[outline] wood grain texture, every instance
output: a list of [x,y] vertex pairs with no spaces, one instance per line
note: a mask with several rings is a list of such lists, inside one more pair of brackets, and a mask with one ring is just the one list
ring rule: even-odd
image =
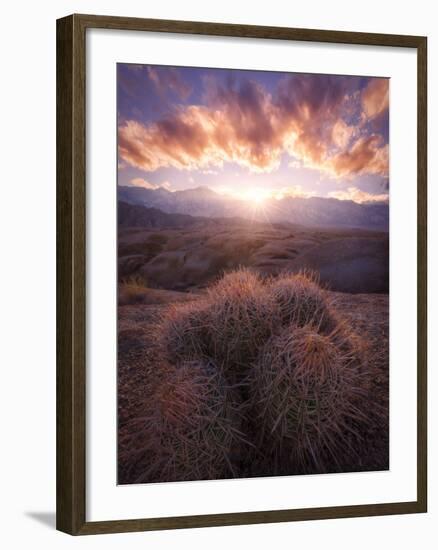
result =
[[[425,512],[427,508],[427,379],[426,373],[427,319],[427,101],[427,42],[425,37],[239,25],[84,15],[73,15],[57,21],[57,529],[75,535],[230,525],[283,522]],[[86,325],[85,276],[86,272],[85,113],[85,34],[87,28],[119,29],[237,37],[341,43],[416,48],[418,57],[418,345],[418,423],[417,472],[418,498],[413,502],[222,514],[93,522],[86,522],[86,432],[85,428],[86,408]]]
[[71,260],[71,232],[72,152],[69,144],[72,125],[71,109],[72,101],[72,52],[70,48],[72,41],[72,28],[63,21],[57,21],[57,28],[57,426],[57,528],[66,531],[73,515],[71,458],[73,447],[71,436],[71,424],[69,420],[72,408],[72,380],[71,368],[72,338],[71,291],[73,268]]
[[417,222],[418,226],[417,241],[417,338],[417,499],[421,511],[427,512],[427,39],[421,38],[417,51],[417,188]]
[[188,34],[270,39],[321,42],[345,44],[356,44],[386,46],[406,47],[417,48],[421,42],[422,37],[405,35],[396,35],[373,33],[339,31],[261,26],[207,22],[196,22],[105,16],[86,15],[74,15],[84,27],[161,32],[181,33]]
[[85,213],[85,42],[74,16],[57,21],[57,529],[73,534],[77,533],[85,521],[85,314],[85,237],[86,233]]

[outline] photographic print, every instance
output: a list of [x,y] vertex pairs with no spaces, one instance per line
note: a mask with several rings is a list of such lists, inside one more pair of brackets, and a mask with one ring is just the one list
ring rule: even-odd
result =
[[118,375],[118,484],[130,484],[388,470],[389,462],[389,78],[129,64],[117,64],[118,167]]

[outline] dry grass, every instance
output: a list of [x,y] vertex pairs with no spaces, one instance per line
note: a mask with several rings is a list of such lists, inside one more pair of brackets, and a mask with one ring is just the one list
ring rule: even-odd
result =
[[183,362],[176,367],[168,365],[161,368],[162,377],[150,399],[146,402],[143,414],[127,424],[120,441],[120,461],[123,477],[134,478],[136,483],[149,482],[203,479],[213,479],[236,476],[238,472],[235,465],[241,458],[241,448],[243,444],[243,435],[239,430],[241,419],[238,401],[232,390],[224,383],[219,372],[213,363],[204,361]]
[[290,326],[269,341],[256,362],[252,371],[251,393],[254,410],[257,414],[258,444],[262,454],[267,455],[277,473],[293,473],[341,471],[345,454],[353,452],[360,437],[359,426],[368,421],[366,414],[357,407],[365,394],[362,383],[362,375],[349,352],[342,350],[332,335],[322,335],[310,326],[302,327]]
[[145,279],[137,275],[135,276],[131,276],[123,279],[119,285],[118,294],[118,305],[122,306],[125,305],[131,305],[143,303],[147,294],[148,288]]

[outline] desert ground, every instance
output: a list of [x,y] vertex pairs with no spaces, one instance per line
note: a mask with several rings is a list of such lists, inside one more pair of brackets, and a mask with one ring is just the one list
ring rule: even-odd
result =
[[[271,224],[235,219],[183,220],[169,228],[160,218],[154,227],[119,227],[118,388],[118,443],[119,457],[118,480],[120,484],[219,478],[383,470],[389,468],[388,414],[389,316],[388,278],[388,233],[358,229],[316,229],[288,224]],[[260,436],[251,419],[263,402],[265,416],[277,403],[259,393],[264,377],[252,381],[252,372],[261,372],[260,356],[270,357],[270,342],[297,325],[309,333],[309,338],[339,349],[351,371],[355,395],[344,398],[350,403],[334,425],[339,409],[332,410],[327,434],[320,435],[324,425],[319,418],[314,437],[319,443],[304,445],[288,432],[291,416],[278,419]],[[175,333],[175,322],[203,309],[230,272],[251,280],[252,273],[265,289],[288,276],[288,280],[310,272],[309,293],[315,293],[336,323],[326,330],[313,314],[300,324],[295,317],[289,325],[270,330],[268,336],[256,334],[254,348],[260,344],[259,356],[232,359],[228,348],[225,354],[198,348],[188,354],[175,351],[177,338],[195,339],[199,326]],[[202,394],[210,385],[215,367],[221,376],[214,383],[211,403],[195,402],[196,386],[190,370],[196,371]],[[202,420],[203,435],[195,418],[203,405],[208,406],[214,420]],[[246,300],[248,288],[239,287],[235,300]],[[273,440],[279,424],[283,426],[284,439]],[[218,384],[225,394],[218,397],[214,392]],[[230,317],[220,317],[220,323],[228,324]],[[208,376],[197,371],[207,365]],[[219,301],[226,303],[229,297],[225,292]],[[177,377],[173,387],[166,377]],[[229,363],[239,374],[230,372]],[[191,413],[192,417],[188,426],[186,419]],[[338,408],[343,410],[344,399]]]
[[133,276],[144,279],[148,287],[168,290],[189,291],[202,288],[219,277],[222,272],[240,267],[248,267],[263,275],[274,275],[284,271],[297,272],[304,268],[319,272],[321,284],[332,290],[353,293],[370,293],[388,292],[388,233],[354,229],[315,229],[289,224],[271,224],[232,219],[198,219],[191,226],[175,228],[158,228],[131,227],[119,229],[119,281]]

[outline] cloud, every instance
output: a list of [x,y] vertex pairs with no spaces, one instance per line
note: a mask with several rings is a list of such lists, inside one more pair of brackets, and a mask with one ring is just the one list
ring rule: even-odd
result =
[[132,178],[129,183],[131,186],[140,187],[147,189],[156,189],[158,186],[154,184],[149,182],[146,180],[142,178]]
[[130,180],[129,185],[129,186],[142,187],[142,188],[154,190],[159,188],[163,188],[170,191],[171,186],[169,182],[165,181],[159,184],[155,184],[148,181],[143,178],[141,178],[137,177]]
[[355,77],[347,77],[320,75],[293,75],[284,77],[273,92],[269,92],[257,82],[247,79],[236,83],[232,78],[225,84],[219,84],[212,78],[206,79],[205,104],[175,107],[166,117],[147,125],[134,120],[123,121],[119,127],[119,154],[123,161],[144,171],[154,171],[162,167],[192,170],[211,170],[220,168],[226,163],[235,163],[254,172],[271,172],[279,167],[282,155],[286,153],[302,166],[315,168],[335,177],[353,177],[359,174],[388,174],[388,147],[380,136],[367,136],[365,128],[359,136],[359,126],[352,125],[343,117],[357,111],[358,120],[363,107],[376,114],[379,108],[379,92],[370,85],[381,80],[373,79],[361,96],[357,92],[359,80]]
[[336,145],[338,147],[344,149],[349,143],[351,139],[356,133],[356,128],[352,126],[347,125],[342,119],[338,119],[335,123],[332,128],[332,140]]
[[[269,171],[278,166],[282,149],[281,139],[278,135],[276,144],[274,133],[269,137],[258,136],[258,124],[248,116],[238,125],[229,110],[211,110],[203,106],[190,106],[147,127],[131,119],[119,127],[119,150],[121,158],[131,165],[146,171],[152,171],[165,166],[181,169],[209,169],[223,166],[224,162],[234,162],[253,171]],[[269,116],[265,119],[269,125]]]
[[388,109],[389,105],[389,80],[384,78],[373,78],[363,91],[361,99],[364,112],[367,118],[373,118],[379,115]]
[[297,198],[309,198],[313,197],[317,195],[317,191],[307,191],[303,189],[299,184],[294,186],[284,187],[272,193],[273,197],[279,200],[286,197]]
[[372,194],[361,190],[356,187],[350,187],[346,190],[333,191],[327,194],[329,197],[338,199],[339,200],[348,200],[353,201],[359,203],[373,203],[380,202],[387,203],[389,199],[389,195],[385,193],[386,194]]
[[329,159],[327,163],[327,170],[337,176],[350,178],[352,175],[371,174],[379,175],[384,177],[388,176],[389,166],[389,148],[388,144],[384,145],[380,136],[376,135],[372,135],[367,137],[360,137],[352,146],[350,150],[340,152]]
[[165,67],[147,66],[147,72],[148,76],[155,86],[159,94],[164,95],[170,90],[183,100],[186,100],[192,92],[192,87],[183,80],[178,70],[172,67]]
[[[275,102],[279,109],[279,117],[286,127],[286,148],[290,154],[295,156],[302,160],[305,165],[319,165],[325,162],[331,147],[339,145],[332,139],[339,136],[339,124],[347,126],[342,120],[343,111],[350,106],[351,98],[358,83],[356,77],[345,77],[325,75],[305,75],[301,74],[284,77],[280,84]],[[338,131],[333,134],[333,129],[338,123]]]

